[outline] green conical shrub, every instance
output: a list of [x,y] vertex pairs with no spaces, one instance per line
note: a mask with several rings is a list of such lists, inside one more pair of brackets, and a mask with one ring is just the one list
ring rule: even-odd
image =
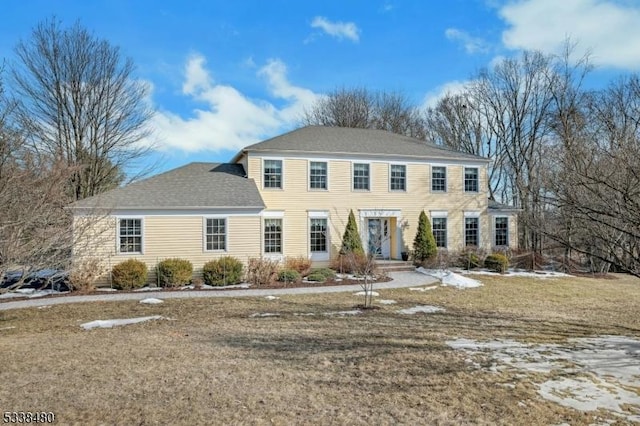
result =
[[353,210],[350,210],[348,220],[343,237],[342,242],[342,246],[340,252],[343,255],[347,254],[364,255],[364,251],[362,245],[361,239],[358,230],[356,220],[354,215]]
[[420,265],[437,254],[437,248],[430,221],[424,211],[422,211],[419,217],[418,229],[414,240],[413,247],[414,252],[413,255],[415,265]]

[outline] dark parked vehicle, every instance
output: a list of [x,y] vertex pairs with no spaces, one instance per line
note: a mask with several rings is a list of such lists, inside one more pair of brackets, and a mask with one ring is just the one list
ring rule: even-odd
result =
[[[68,272],[62,270],[50,269],[41,269],[43,270],[34,271],[28,274],[24,279],[23,283],[17,288],[28,289],[45,290],[66,291],[70,291]],[[23,271],[8,271],[4,277],[0,284],[0,288],[11,288],[17,285],[22,278]]]

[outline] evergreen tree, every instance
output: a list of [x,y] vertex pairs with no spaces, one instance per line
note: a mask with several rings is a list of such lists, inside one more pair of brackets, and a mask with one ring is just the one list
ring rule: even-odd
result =
[[343,237],[342,242],[342,246],[339,254],[348,254],[352,253],[358,255],[364,255],[364,251],[362,245],[361,239],[358,230],[353,210],[350,210],[348,220]]
[[414,263],[419,264],[433,257],[437,254],[437,248],[435,239],[432,230],[430,221],[424,211],[422,211],[419,217],[418,230],[413,244],[414,254],[413,253]]

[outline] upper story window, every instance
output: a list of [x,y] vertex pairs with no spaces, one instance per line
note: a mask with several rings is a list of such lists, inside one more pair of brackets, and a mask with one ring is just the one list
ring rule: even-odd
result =
[[282,160],[277,160],[265,159],[263,165],[264,163],[264,177],[263,175],[264,188],[275,188],[282,189]]
[[324,190],[328,189],[327,179],[328,173],[328,167],[327,162],[317,162],[313,161],[309,163],[309,185],[310,189],[317,189]]
[[494,237],[495,235],[495,246],[508,246],[508,217],[496,217],[495,220]]
[[437,192],[446,192],[446,167],[442,166],[432,167],[432,191]]
[[370,190],[370,165],[367,163],[353,163],[353,190]]
[[479,184],[478,182],[479,178],[479,172],[477,167],[464,167],[464,192],[478,192]]
[[142,219],[138,218],[124,218],[119,220],[118,234],[119,242],[119,253],[142,253]]
[[406,166],[402,165],[392,164],[390,167],[390,190],[395,191],[406,191]]
[[205,226],[205,238],[206,244],[205,249],[208,251],[226,250],[226,219],[222,218],[207,218]]

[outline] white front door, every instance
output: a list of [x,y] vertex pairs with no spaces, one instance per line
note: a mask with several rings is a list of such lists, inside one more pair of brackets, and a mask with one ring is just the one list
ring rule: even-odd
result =
[[391,243],[390,228],[390,222],[388,218],[370,218],[368,221],[368,252],[375,256],[387,259],[390,258],[390,249]]

